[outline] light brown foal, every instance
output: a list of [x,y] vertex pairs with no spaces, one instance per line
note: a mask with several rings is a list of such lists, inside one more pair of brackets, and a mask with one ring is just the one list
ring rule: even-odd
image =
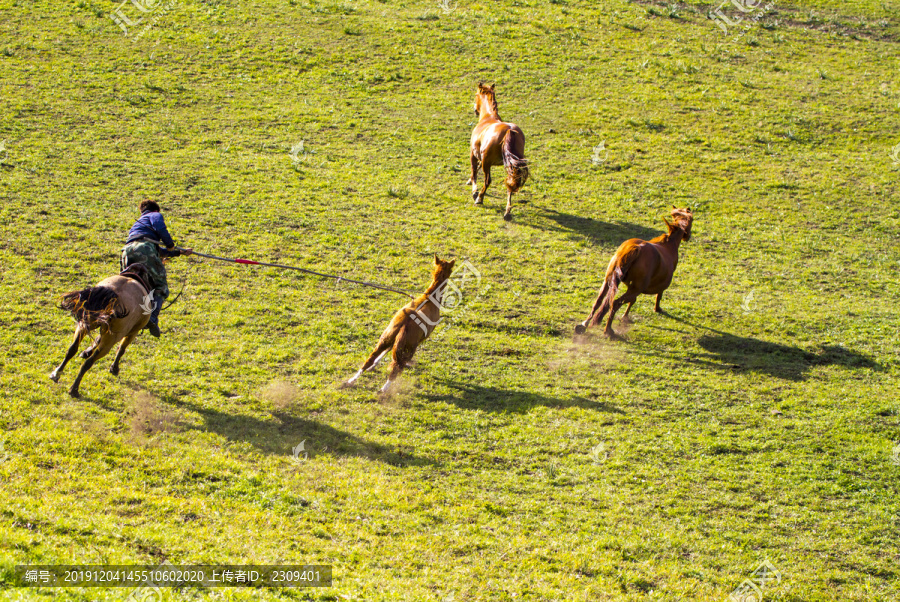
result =
[[431,284],[426,291],[397,312],[381,336],[374,350],[358,371],[340,387],[345,388],[354,386],[363,372],[373,369],[389,350],[393,352],[388,380],[379,392],[385,395],[389,394],[391,385],[408,365],[418,347],[432,332],[440,320],[440,310],[445,286],[453,270],[455,260],[447,261],[441,260],[435,255]]

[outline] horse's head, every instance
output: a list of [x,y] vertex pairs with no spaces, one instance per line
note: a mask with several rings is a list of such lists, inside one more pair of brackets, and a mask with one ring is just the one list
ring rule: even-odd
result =
[[434,269],[432,275],[433,280],[436,282],[445,281],[451,276],[455,262],[455,258],[449,261],[441,260],[435,253],[434,258]]
[[665,219],[670,234],[677,229],[683,231],[683,241],[690,241],[692,222],[692,213],[690,208],[678,208],[673,205],[671,211],[672,223]]
[[494,84],[486,85],[481,81],[477,87],[474,103],[474,110],[476,117],[480,118],[483,111],[492,114],[497,114],[497,108],[494,90]]

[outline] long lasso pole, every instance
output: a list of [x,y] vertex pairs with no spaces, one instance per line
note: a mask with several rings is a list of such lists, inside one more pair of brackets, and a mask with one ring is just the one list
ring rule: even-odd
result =
[[335,279],[339,282],[346,282],[396,293],[415,299],[415,295],[403,290],[374,283],[351,279],[336,275],[326,274],[303,268],[279,264],[263,262],[239,258],[228,258],[192,251],[192,255],[211,259],[224,262],[234,263],[248,265],[256,265],[297,271],[325,278]]

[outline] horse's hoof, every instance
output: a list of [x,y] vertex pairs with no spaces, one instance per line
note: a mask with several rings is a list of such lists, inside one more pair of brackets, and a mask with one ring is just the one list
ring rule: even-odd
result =
[[511,221],[512,219],[512,214],[510,213],[505,213],[503,217],[504,220],[507,221]]
[[76,399],[81,397],[79,391],[76,389],[70,389],[68,393],[72,398],[76,398]]
[[472,179],[470,178],[466,183],[467,186],[471,186],[473,183]]
[[58,383],[59,381],[59,376],[55,371],[51,373],[50,373],[49,377],[54,383]]
[[118,376],[119,374],[119,367],[117,366],[111,366],[109,370],[110,374],[114,376]]
[[585,333],[586,332],[586,328],[583,324],[579,324],[575,326],[574,331],[576,335],[581,335]]
[[342,383],[342,384],[338,386],[338,389],[341,390],[353,388],[355,387],[355,383],[345,382]]
[[87,359],[90,355],[91,354],[91,350],[89,349],[80,353],[80,357],[83,359]]

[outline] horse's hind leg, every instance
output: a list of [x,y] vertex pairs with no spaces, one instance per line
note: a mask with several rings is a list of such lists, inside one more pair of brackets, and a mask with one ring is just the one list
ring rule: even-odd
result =
[[363,373],[372,369],[379,363],[384,356],[392,348],[394,339],[390,338],[386,339],[383,337],[379,342],[375,349],[370,355],[359,370],[349,379],[342,384],[341,388],[346,388],[354,386],[356,382]]
[[119,346],[114,360],[109,370],[112,375],[118,376],[119,372],[119,363],[125,351],[138,334],[136,332],[125,337]]
[[663,293],[661,292],[657,294],[656,298],[654,311],[657,313],[664,313],[662,309],[661,308],[660,304]]
[[580,324],[575,326],[575,334],[583,334],[591,324],[598,324],[605,314],[608,308],[604,307],[598,315],[597,313],[599,308],[604,304],[608,291],[608,284],[604,282],[588,317]]
[[80,324],[76,328],[73,342],[72,343],[67,351],[66,355],[61,364],[48,376],[54,382],[58,382],[60,375],[67,364],[76,354],[82,340],[87,333]]
[[406,367],[411,359],[415,352],[415,348],[410,348],[401,342],[395,347],[389,374],[387,381],[380,390],[380,394],[386,396],[391,395],[391,386],[397,379]]

